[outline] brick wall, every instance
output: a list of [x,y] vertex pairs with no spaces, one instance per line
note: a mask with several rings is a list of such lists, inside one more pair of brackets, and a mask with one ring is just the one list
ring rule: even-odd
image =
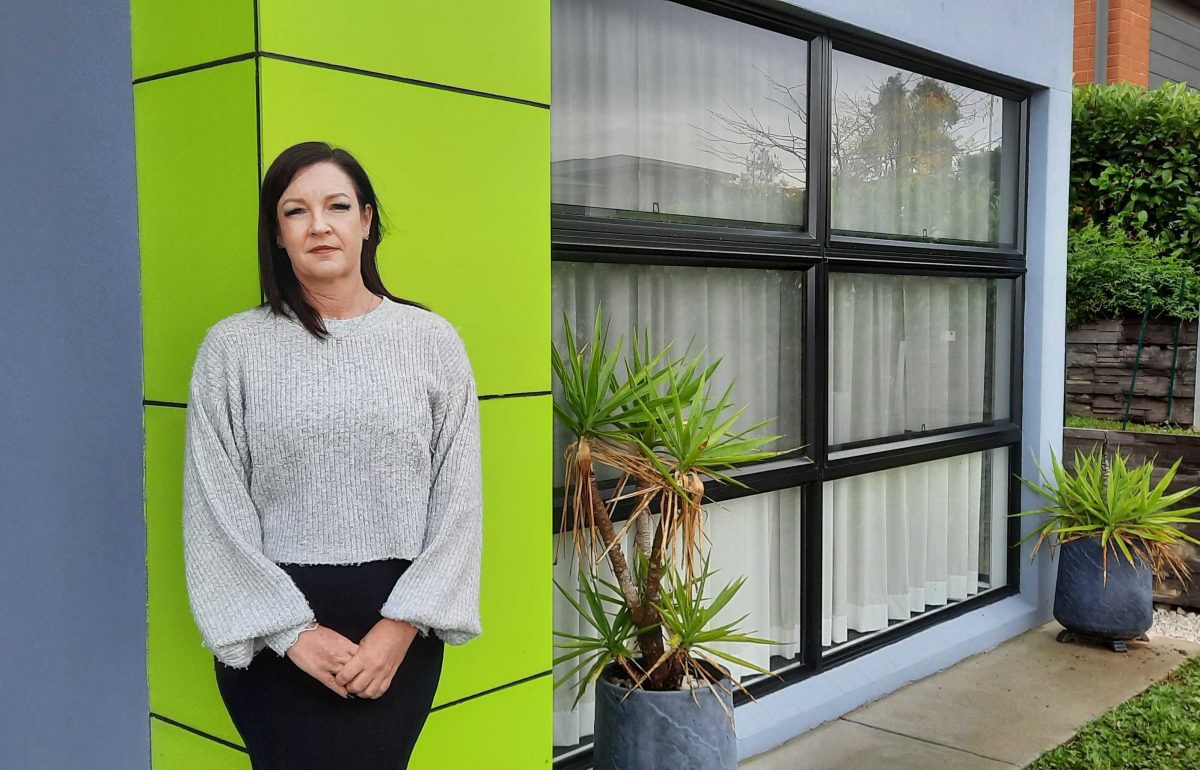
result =
[[1107,79],[1109,83],[1123,81],[1148,87],[1149,77],[1150,26],[1151,0],[1109,0]]
[[[1136,317],[1118,321],[1103,321],[1069,330],[1067,336],[1067,415],[1090,416],[1107,419],[1122,419],[1136,354],[1141,318]],[[1142,423],[1161,423],[1167,419],[1167,402],[1175,321],[1163,320],[1148,323],[1130,416],[1132,421]],[[1185,322],[1181,331],[1171,414],[1171,422],[1191,426],[1193,419],[1193,399],[1195,390],[1197,322]]]
[[1073,59],[1074,83],[1086,83],[1095,82],[1096,78],[1095,64],[1096,60],[1095,38],[1096,30],[1096,0],[1075,0]]
[[[1076,0],[1074,20],[1074,82],[1079,83],[1094,82],[1098,79],[1095,66],[1097,44],[1102,45],[1106,53],[1106,83],[1122,81],[1148,87],[1149,76],[1151,0]],[[1098,1],[1108,3],[1107,39],[1100,44],[1096,39],[1096,14]]]

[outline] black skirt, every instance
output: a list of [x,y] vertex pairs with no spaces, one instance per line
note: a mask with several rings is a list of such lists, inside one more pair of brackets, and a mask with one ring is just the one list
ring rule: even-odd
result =
[[[377,699],[344,699],[297,667],[291,660],[264,648],[246,670],[215,663],[217,686],[233,722],[245,742],[254,770],[398,770],[406,767],[433,700],[441,672],[443,643],[434,636],[416,635],[386,694]],[[410,562],[396,559],[349,566],[331,565],[281,565],[309,601],[318,622],[358,643],[380,618],[379,611]]]

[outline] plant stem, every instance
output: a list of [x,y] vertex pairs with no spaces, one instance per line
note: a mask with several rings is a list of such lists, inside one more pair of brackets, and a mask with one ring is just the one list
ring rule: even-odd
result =
[[612,521],[600,495],[594,472],[589,464],[586,471],[588,479],[588,495],[591,503],[593,523],[599,531],[605,546],[612,570],[624,597],[633,614],[635,623],[643,625],[639,617],[641,606],[640,597],[622,550],[616,542],[617,538]]
[[[650,518],[649,507],[651,500],[651,495],[639,495],[637,506],[634,512],[636,529],[635,542],[638,550],[648,562],[651,554],[653,534],[653,523]],[[634,488],[639,492],[643,491],[645,488],[639,481]]]
[[[653,621],[653,628],[639,636],[639,647],[642,653],[644,665],[648,668],[654,665],[664,654],[664,644],[661,626],[661,619],[654,605],[658,602],[661,586],[664,537],[664,530],[661,521],[655,531],[649,559],[642,611],[646,618]],[[682,672],[673,660],[668,660],[650,675],[648,690],[661,690],[678,689],[682,678]]]

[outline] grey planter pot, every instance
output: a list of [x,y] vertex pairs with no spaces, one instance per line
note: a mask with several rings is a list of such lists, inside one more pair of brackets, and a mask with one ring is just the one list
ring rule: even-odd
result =
[[737,770],[736,733],[731,713],[733,708],[730,678],[726,677],[716,689],[717,694],[707,687],[695,692],[683,691],[666,692],[630,691],[609,681],[607,671],[597,680],[593,762],[594,770]]
[[1107,561],[1108,573],[1107,584],[1104,579],[1103,552],[1098,538],[1081,538],[1061,545],[1058,549],[1059,563],[1054,605],[1054,617],[1071,634],[1113,643],[1115,649],[1124,649],[1123,641],[1140,637],[1151,627],[1153,619],[1153,572],[1151,566],[1135,556],[1136,568],[1121,555],[1116,555],[1110,550]]

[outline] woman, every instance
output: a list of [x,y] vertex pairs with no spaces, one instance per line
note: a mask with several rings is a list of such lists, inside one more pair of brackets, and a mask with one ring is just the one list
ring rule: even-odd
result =
[[382,235],[378,203],[367,174],[349,153],[310,141],[287,149],[269,166],[261,190],[258,247],[263,306],[227,317],[210,328],[197,355],[190,388],[184,494],[185,565],[192,612],[215,661],[219,690],[256,768],[404,768],[431,706],[440,674],[443,643],[461,644],[478,635],[481,513],[478,407],[473,377],[462,343],[448,321],[385,290],[374,259]]

